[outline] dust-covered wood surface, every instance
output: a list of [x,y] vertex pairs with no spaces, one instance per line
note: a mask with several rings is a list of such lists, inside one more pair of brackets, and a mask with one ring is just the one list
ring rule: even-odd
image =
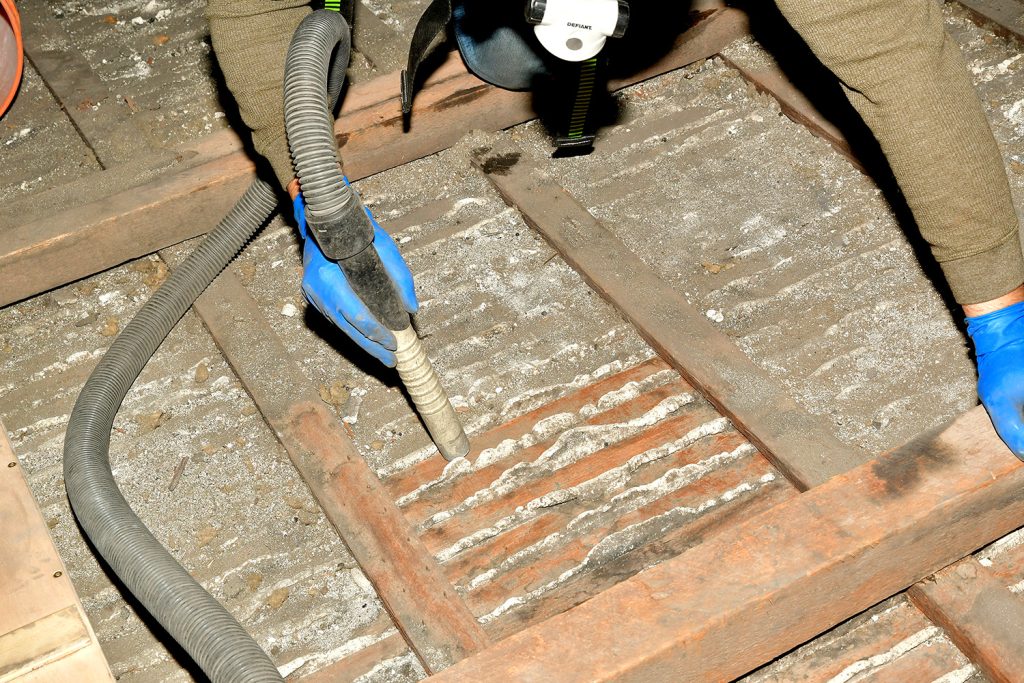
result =
[[[230,208],[254,177],[255,168],[233,131],[212,135],[226,151],[220,156],[197,163],[186,158],[155,179],[138,186],[130,176],[120,179],[123,189],[75,207],[55,206],[53,212],[23,222],[16,206],[0,214],[3,240],[0,249],[0,307],[207,232]],[[471,129],[498,130],[535,118],[531,94],[498,89],[468,73],[455,52],[427,80],[417,97],[408,134],[400,110],[398,73],[392,73],[352,86],[346,96],[335,128],[345,169],[353,181],[448,148]],[[612,88],[621,88],[713,55],[728,43],[746,33],[746,16],[735,10],[714,11],[680,37],[674,49],[653,64],[627,78],[610,83]],[[99,173],[118,175],[117,167]]]
[[223,273],[195,304],[195,309],[282,445],[316,500],[368,578],[397,627],[428,672],[438,671],[489,644],[488,638],[413,531],[372,470],[357,451],[334,413],[322,403],[314,387],[308,383],[283,343],[264,318],[255,301],[230,270]]
[[900,448],[872,460],[766,512],[746,520],[686,552],[608,590],[576,608],[512,636],[435,677],[439,681],[480,680],[489,676],[523,681],[688,680],[732,680],[1018,527],[1024,516],[1024,501],[1018,494],[1024,483],[1024,467],[1001,442],[980,407]]
[[50,537],[45,520],[29,488],[20,464],[7,438],[7,431],[0,422],[0,566],[0,585],[4,594],[0,603],[0,680],[37,681],[71,680],[87,682],[114,680],[63,563]]

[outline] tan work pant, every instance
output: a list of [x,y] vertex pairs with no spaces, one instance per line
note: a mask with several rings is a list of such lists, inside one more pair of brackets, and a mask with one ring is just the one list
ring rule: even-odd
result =
[[[935,0],[776,0],[779,8],[825,65],[839,77],[851,101],[880,142],[922,232],[959,302],[974,303],[999,297],[1024,282],[1024,268],[1015,213],[1002,160],[960,54],[943,29],[941,5]],[[245,121],[251,127],[256,150],[269,159],[283,186],[291,177],[291,165],[284,134],[281,86],[285,51],[295,26],[308,11],[307,0],[209,0],[210,25],[219,61]]]
[[1018,221],[1011,199],[1003,162],[960,52],[943,28],[941,3],[931,0],[776,0],[780,10],[825,65],[840,79],[849,99],[876,136],[924,236],[959,302],[974,303],[1002,296],[1024,282],[1024,260],[1021,255]]

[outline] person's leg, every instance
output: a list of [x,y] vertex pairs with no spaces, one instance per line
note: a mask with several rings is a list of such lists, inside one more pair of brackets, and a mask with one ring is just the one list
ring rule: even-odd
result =
[[876,136],[924,236],[941,266],[958,303],[972,303],[1001,296],[1024,282],[1024,267],[1018,233],[1019,228],[1002,160],[959,50],[943,28],[941,5],[934,0],[851,0],[829,3],[818,0],[777,0],[778,7],[822,62],[840,79],[850,100]]

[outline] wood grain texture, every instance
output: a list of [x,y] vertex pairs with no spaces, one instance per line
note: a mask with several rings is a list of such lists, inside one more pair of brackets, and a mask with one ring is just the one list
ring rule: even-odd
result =
[[859,170],[865,173],[865,168],[852,150],[850,144],[841,130],[820,112],[801,90],[796,87],[776,64],[761,66],[748,63],[736,55],[720,55],[726,65],[738,71],[743,78],[754,86],[758,91],[772,96],[779,104],[784,114],[830,144],[837,152],[846,158]]
[[1013,37],[1020,40],[1024,40],[1024,4],[1016,0],[956,0],[966,8],[976,22],[993,29],[999,34],[1005,37]]
[[355,449],[333,412],[324,405],[244,287],[229,269],[196,301],[195,308],[226,358],[283,446],[307,486],[375,589],[403,637],[429,672],[435,672],[488,645],[489,639],[391,499],[383,485]]
[[34,680],[94,682],[114,680],[68,576],[67,571],[52,542],[44,519],[32,495],[19,463],[6,437],[6,430],[0,422],[0,586],[4,587],[0,601],[0,681],[17,676],[19,681]]
[[[522,152],[511,147],[485,151],[476,161],[508,203],[523,212],[525,218],[584,278],[631,321],[654,348],[726,415],[801,491],[810,489],[859,464],[865,455],[837,440],[816,420],[802,411],[765,373],[754,366],[730,340],[717,330],[555,182],[522,158]],[[1003,647],[1020,644],[1007,635],[1024,633],[1023,605],[979,565],[969,580],[956,571],[943,571],[912,590],[930,608],[924,611],[964,644],[964,649],[980,667],[997,673]],[[963,594],[975,595],[991,606],[972,611]],[[1012,605],[1003,610],[990,607],[998,603]],[[1006,657],[1007,666],[1016,664],[1015,657]]]
[[943,628],[958,647],[995,683],[1018,683],[1024,676],[1024,599],[1013,593],[987,569],[974,558],[969,557],[912,586],[907,592],[911,600],[930,620]]
[[0,634],[0,683],[4,683],[41,668],[90,645],[93,641],[76,605],[71,605],[5,634]]
[[801,409],[766,372],[756,367],[728,337],[714,326],[560,186],[512,146],[482,152],[473,162],[483,171],[507,203],[519,210],[528,224],[540,233],[583,278],[630,321],[645,339],[749,439],[798,488],[805,491],[862,462],[867,456],[844,444],[829,433],[819,421]]
[[[227,212],[254,177],[255,169],[234,133],[226,132],[209,136],[225,142],[223,155],[196,166],[176,165],[156,179],[139,185],[129,176],[121,178],[116,167],[99,173],[117,176],[97,184],[118,186],[115,191],[78,206],[55,206],[53,211],[24,222],[16,211],[0,211],[0,307],[205,233]],[[352,86],[346,94],[335,128],[348,178],[356,180],[448,148],[472,129],[496,131],[534,118],[530,94],[500,90],[470,75],[455,52],[426,81],[416,100],[410,132],[406,133],[402,123],[397,72]],[[612,83],[612,88],[621,88],[712,55],[747,30],[745,15],[735,10],[723,10],[711,14],[680,37],[674,49],[638,73]]]
[[948,424],[727,530],[692,549],[602,593],[582,605],[517,634],[435,677],[438,682],[471,680],[568,681],[732,680],[1019,526],[1024,519],[1024,466],[1002,445],[983,409],[978,407]]

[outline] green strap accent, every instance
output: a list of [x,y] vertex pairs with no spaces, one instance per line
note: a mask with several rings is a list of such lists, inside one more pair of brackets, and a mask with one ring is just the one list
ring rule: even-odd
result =
[[581,63],[580,67],[578,87],[569,122],[567,138],[581,138],[586,130],[587,118],[590,111],[590,107],[596,81],[598,58],[594,57]]
[[341,0],[325,0],[324,6],[326,10],[341,12]]

